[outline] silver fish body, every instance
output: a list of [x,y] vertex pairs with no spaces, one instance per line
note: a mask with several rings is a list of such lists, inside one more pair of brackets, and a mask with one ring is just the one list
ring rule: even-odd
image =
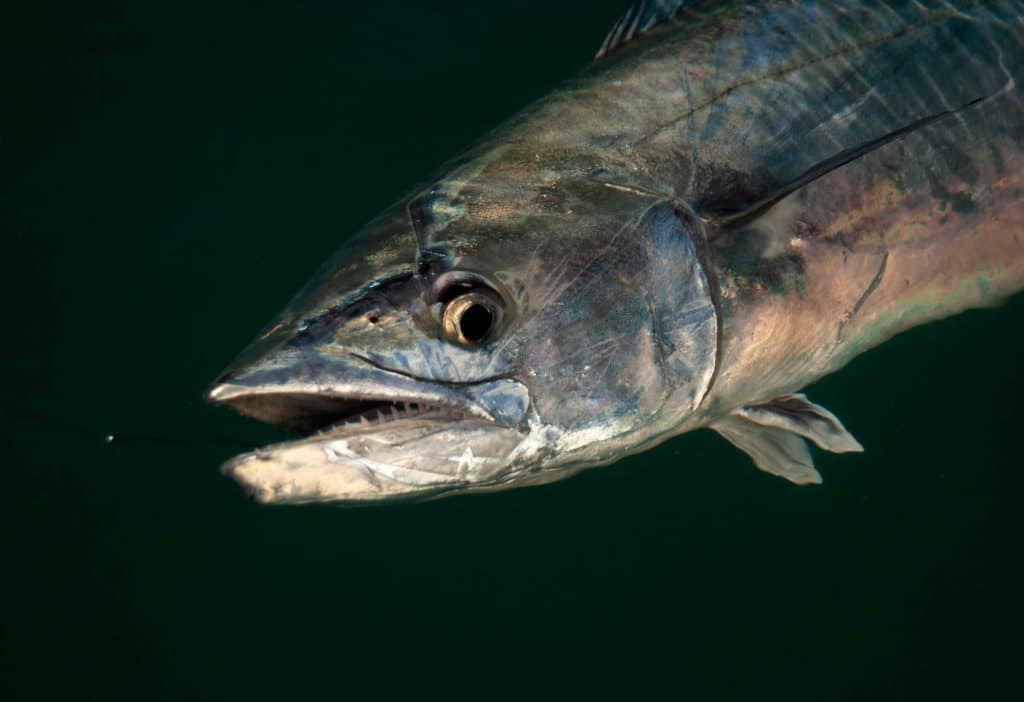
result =
[[759,468],[800,483],[820,482],[805,441],[835,452],[862,450],[836,417],[798,391],[903,329],[975,306],[991,304],[1024,287],[1024,203],[1023,2],[824,2],[777,0],[761,2],[635,2],[585,74],[522,111],[352,238],[208,393],[211,400],[301,433],[303,438],[233,458],[224,469],[264,502],[361,502],[426,497],[544,483],[648,448],[682,432],[710,426],[749,454]]

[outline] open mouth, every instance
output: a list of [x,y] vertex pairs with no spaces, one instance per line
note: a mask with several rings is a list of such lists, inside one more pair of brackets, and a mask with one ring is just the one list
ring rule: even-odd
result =
[[465,413],[450,405],[435,404],[419,400],[397,400],[393,401],[303,393],[267,393],[232,397],[221,400],[237,411],[247,416],[282,428],[305,437],[331,433],[347,427],[372,428],[403,420],[426,420],[455,421],[464,417]]
[[[229,459],[221,468],[259,502],[298,504],[312,502],[359,503],[397,499],[422,499],[492,484],[506,473],[506,460],[522,441],[529,398],[526,387],[515,381],[501,378],[464,385],[430,383],[346,361],[328,369],[315,365],[316,358],[299,363],[275,363],[228,374],[207,392],[207,399],[247,416],[297,434],[298,439],[265,446]],[[328,385],[324,379],[329,369],[332,379]]]

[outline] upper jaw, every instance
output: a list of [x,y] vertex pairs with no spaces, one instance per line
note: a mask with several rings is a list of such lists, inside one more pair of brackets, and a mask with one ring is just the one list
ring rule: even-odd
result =
[[281,351],[257,362],[228,372],[206,392],[206,399],[212,403],[226,405],[248,416],[301,433],[321,430],[340,420],[359,415],[369,402],[387,405],[413,404],[444,409],[451,413],[476,418],[504,426],[514,426],[524,421],[529,405],[529,393],[522,384],[506,378],[497,378],[462,384],[447,383],[415,378],[371,364],[353,354],[328,354],[300,349]]
[[429,497],[442,493],[464,490],[498,479],[524,435],[530,396],[523,384],[504,378],[459,385],[420,380],[371,365],[352,355],[325,355],[305,350],[287,350],[226,374],[207,394],[208,401],[229,406],[249,416],[302,433],[305,438],[263,448],[234,458],[222,467],[260,502],[360,502]]

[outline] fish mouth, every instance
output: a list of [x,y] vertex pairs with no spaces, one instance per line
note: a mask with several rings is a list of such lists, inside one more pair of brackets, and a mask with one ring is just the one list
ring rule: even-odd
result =
[[364,363],[357,357],[311,363],[309,357],[232,371],[206,393],[207,400],[297,434],[296,439],[263,447],[228,460],[221,469],[260,503],[359,503],[428,498],[477,488],[499,481],[509,466],[508,460],[525,434],[524,424],[529,402],[528,392],[519,382],[501,378],[456,385],[417,379]]
[[305,393],[295,391],[242,393],[231,396],[228,392],[214,390],[208,394],[212,402],[225,404],[244,415],[281,428],[305,438],[341,433],[347,428],[366,429],[392,422],[416,420],[456,421],[465,417],[468,413],[453,406],[414,398],[392,400],[347,396],[338,396],[323,392]]

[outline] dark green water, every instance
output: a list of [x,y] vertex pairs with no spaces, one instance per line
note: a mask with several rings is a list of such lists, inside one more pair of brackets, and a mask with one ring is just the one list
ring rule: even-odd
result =
[[6,318],[2,342],[3,522],[0,699],[264,699],[595,696],[749,700],[991,699],[1019,683],[1024,582],[1021,365],[1024,299],[911,331],[810,389],[811,397],[836,412],[868,449],[860,456],[816,455],[826,485],[802,490],[755,471],[746,458],[709,431],[687,435],[645,454],[549,487],[380,509],[266,508],[249,503],[217,470],[240,442],[269,442],[275,432],[200,403],[200,392],[342,239],[463,145],[585,63],[620,10],[620,1],[392,4],[349,9],[330,2],[26,4],[0,12],[0,218]]

